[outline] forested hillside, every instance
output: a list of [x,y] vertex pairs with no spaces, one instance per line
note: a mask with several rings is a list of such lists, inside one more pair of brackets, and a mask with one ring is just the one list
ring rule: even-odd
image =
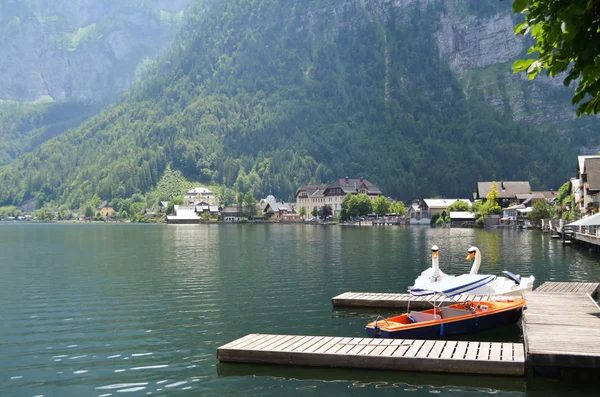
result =
[[70,128],[75,127],[112,101],[131,85],[136,75],[141,76],[148,65],[169,47],[182,22],[185,8],[193,0],[149,0],[137,1],[103,0],[11,0],[0,2],[0,96],[0,165],[8,163],[23,153],[35,149],[38,145]]
[[385,194],[400,199],[440,195],[469,197],[478,180],[529,180],[534,188],[558,188],[571,174],[576,146],[550,126],[545,128],[513,120],[512,114],[498,111],[478,95],[466,95],[463,85],[439,50],[436,34],[441,28],[440,16],[458,2],[406,2],[345,0],[245,0],[199,1],[191,11],[177,43],[147,79],[114,105],[75,130],[51,140],[0,170],[0,204],[19,204],[34,198],[39,206],[47,202],[66,203],[76,208],[96,194],[106,201],[152,190],[169,164],[190,179],[213,185],[224,185],[243,192],[251,190],[259,197],[270,193],[285,199],[291,198],[299,185],[310,182],[326,182],[342,176],[365,177],[379,185]]

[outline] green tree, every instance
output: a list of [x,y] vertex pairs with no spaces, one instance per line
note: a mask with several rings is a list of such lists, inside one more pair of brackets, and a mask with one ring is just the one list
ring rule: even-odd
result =
[[530,221],[534,224],[539,224],[542,219],[547,219],[552,218],[555,214],[554,208],[545,200],[539,200],[533,205],[533,209],[529,214]]
[[357,194],[352,197],[350,201],[350,205],[351,211],[355,216],[365,216],[372,212],[373,205],[372,204],[372,200],[365,194]]
[[325,220],[330,216],[334,213],[333,212],[331,206],[327,204],[326,204],[319,208],[318,214],[319,218]]
[[313,217],[317,217],[318,215],[318,208],[316,207],[314,207],[311,213],[311,214]]
[[537,53],[537,59],[518,60],[512,65],[515,73],[525,71],[531,81],[544,69],[547,75],[554,77],[566,72],[563,84],[567,86],[576,81],[576,87],[572,102],[578,105],[577,114],[596,114],[600,109],[600,36],[600,27],[598,2],[594,0],[570,0],[566,1],[546,0],[514,0],[513,5],[513,12],[525,14],[525,22],[518,24],[515,28],[515,34],[530,35],[535,40],[527,53]]
[[252,192],[253,191],[248,191],[244,196],[243,203],[244,201],[244,211],[243,211],[246,217],[250,217],[256,215],[257,209],[257,201],[254,196]]
[[341,221],[345,221],[351,218],[352,214],[350,212],[350,202],[353,196],[353,195],[349,193],[344,196],[344,197],[341,204],[340,219]]
[[209,222],[211,219],[210,212],[208,211],[206,211],[202,213],[201,218],[200,216],[201,221],[205,222]]
[[404,216],[407,212],[407,210],[403,202],[401,201],[396,201],[398,202],[394,202],[392,206],[392,212],[396,213],[398,217],[399,216]]
[[85,218],[89,218],[90,219],[94,217],[94,210],[91,205],[87,205],[84,210],[84,214]]
[[465,201],[459,200],[449,206],[446,211],[447,212],[449,213],[451,211],[455,212],[466,211],[471,211],[471,205]]
[[66,205],[63,205],[59,207],[58,214],[58,219],[61,220],[69,220],[73,217],[73,213],[70,208]]
[[183,203],[183,198],[181,197],[176,197],[170,201],[167,207],[167,212],[166,210],[167,215],[170,215],[175,213],[174,205],[182,205]]
[[306,216],[306,212],[307,212],[305,207],[303,205],[302,207],[300,207],[299,211],[299,215],[302,219],[303,218]]
[[382,216],[390,212],[391,206],[391,204],[389,200],[383,196],[379,196],[374,200],[373,205],[373,209],[374,213],[380,216]]
[[483,206],[483,210],[485,213],[485,215],[496,214],[501,214],[501,208],[498,203],[499,195],[499,191],[495,180],[492,184],[490,191],[486,196],[486,200]]

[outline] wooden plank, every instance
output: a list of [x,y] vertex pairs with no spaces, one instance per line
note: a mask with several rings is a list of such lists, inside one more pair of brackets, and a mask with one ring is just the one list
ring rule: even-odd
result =
[[[396,346],[396,349],[392,352],[390,356],[393,357],[402,357],[407,356],[411,357],[408,355],[408,351],[415,345],[415,340],[402,340],[402,342]],[[421,345],[423,341],[419,341],[418,345],[420,346]],[[392,346],[394,346],[393,343]]]
[[501,361],[512,361],[513,359],[513,344],[511,343],[502,343],[501,356]]
[[255,337],[259,336],[259,334],[249,334],[239,339],[233,341],[221,347],[225,349],[237,347],[238,346]]
[[426,340],[414,357],[427,358],[432,348],[435,343],[435,341],[431,340]]
[[321,345],[324,338],[325,337],[315,337],[315,338],[309,341],[298,348],[294,351],[301,352],[310,352],[312,348],[313,351],[314,350],[319,347],[313,348],[316,345]]
[[477,357],[478,352],[479,342],[468,342],[467,350],[466,352],[465,359],[468,360],[475,360]]
[[275,335],[275,337],[273,338],[267,338],[260,343],[259,343],[252,347],[252,349],[259,350],[269,350],[268,347],[272,345],[278,345],[282,343],[283,343],[283,339],[285,338],[285,335]]
[[448,341],[445,346],[443,351],[441,354],[440,358],[445,359],[450,359],[453,357],[455,348],[456,348],[457,342],[455,341]]
[[494,361],[500,361],[501,357],[501,353],[502,345],[498,343],[495,343],[491,345],[490,351],[489,360]]
[[338,344],[344,339],[340,337],[335,337],[333,338],[332,338],[326,343],[320,347],[316,350],[315,351],[316,354],[320,353],[324,353]]
[[264,334],[260,336],[262,337],[256,338],[244,344],[243,348],[247,350],[252,349],[256,346],[260,344],[273,339],[277,337],[277,335],[274,335]]
[[485,361],[489,360],[490,351],[492,343],[488,342],[480,342],[479,351],[477,358],[478,361]]
[[356,355],[360,353],[365,347],[367,345],[368,341],[371,338],[367,338],[365,339],[361,339],[357,341],[354,345],[348,352],[349,355]]
[[[418,352],[424,343],[426,341],[422,340],[413,340],[411,346],[407,349],[405,354],[403,355],[405,356],[414,357]],[[396,351],[393,356],[397,356]]]
[[280,345],[274,347],[270,350],[277,351],[282,351],[292,344],[293,344],[304,336],[296,335],[280,344]]
[[295,350],[295,349],[299,347],[305,343],[309,340],[313,338],[312,336],[303,336],[303,337],[299,339],[292,344],[281,350],[282,351],[286,351],[290,352]]
[[466,351],[468,346],[468,342],[461,341],[457,343],[457,344],[453,358],[462,359],[465,357]]
[[284,335],[279,339],[273,343],[264,348],[266,350],[275,350],[280,347],[283,346],[287,346],[285,345],[290,344],[290,341],[294,339],[294,335]]
[[429,358],[433,358],[435,359],[440,358],[442,352],[447,342],[448,344],[449,342],[440,340],[442,341],[436,341],[427,356]]
[[524,351],[525,353],[524,346],[521,344],[513,344],[513,360],[518,361],[524,361]]

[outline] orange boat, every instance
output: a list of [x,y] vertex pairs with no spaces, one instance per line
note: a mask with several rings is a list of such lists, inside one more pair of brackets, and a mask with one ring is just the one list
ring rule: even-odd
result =
[[414,311],[401,315],[385,319],[379,319],[365,326],[368,337],[384,338],[428,339],[466,333],[476,332],[491,328],[515,323],[520,319],[525,300],[520,298],[512,297],[498,297],[494,300],[486,301],[457,303],[442,307],[436,306],[432,309],[421,311]]

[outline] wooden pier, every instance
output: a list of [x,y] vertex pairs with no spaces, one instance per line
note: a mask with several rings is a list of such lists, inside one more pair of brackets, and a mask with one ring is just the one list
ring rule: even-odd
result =
[[590,295],[579,293],[536,292],[527,292],[524,296],[527,302],[522,321],[524,338],[527,355],[527,365],[533,369],[556,369],[573,368],[600,369],[600,309]]
[[433,302],[443,300],[442,305],[446,305],[459,302],[488,300],[492,297],[485,295],[460,295],[450,298],[438,296],[416,296],[406,293],[374,293],[352,292],[346,292],[332,298],[332,305],[339,308],[346,307],[381,308],[399,308],[403,309],[407,308],[410,301],[410,308],[418,310],[433,308]]
[[556,294],[569,293],[573,293],[588,294],[594,297],[597,293],[600,283],[568,282],[546,282],[534,290],[537,292],[548,292]]
[[[411,309],[417,310],[428,309],[433,307],[432,302],[436,299],[441,297],[413,296],[407,293],[376,293],[354,292],[346,292],[332,298],[332,305],[337,308],[350,307],[375,308],[398,308],[403,309],[407,308],[409,301]],[[592,296],[596,296],[600,283],[566,282],[545,282],[534,291],[538,292],[571,293],[580,293],[584,294],[588,293]],[[450,304],[458,302],[488,300],[494,298],[489,296],[473,295],[458,295],[451,299],[444,298],[444,304]]]
[[[594,371],[600,368],[600,308],[591,297],[597,293],[600,283],[574,283],[546,282],[535,291],[525,293],[526,305],[523,316],[524,344],[489,342],[430,340],[412,340],[291,335],[251,334],[220,347],[217,351],[218,361],[264,364],[276,364],[365,369],[460,373],[500,375],[524,375],[527,368],[544,373],[586,369]],[[407,294],[346,293],[332,299],[334,306],[404,308],[410,300],[411,307],[431,307],[429,300],[422,298],[418,299]],[[457,299],[476,301],[488,298],[484,296],[462,295]]]
[[220,362],[228,362],[297,365],[323,367],[434,372],[506,375],[519,376],[525,374],[524,346],[518,343],[476,342],[432,340],[417,340],[353,338],[314,336],[259,334],[251,334],[218,348],[217,357]]

